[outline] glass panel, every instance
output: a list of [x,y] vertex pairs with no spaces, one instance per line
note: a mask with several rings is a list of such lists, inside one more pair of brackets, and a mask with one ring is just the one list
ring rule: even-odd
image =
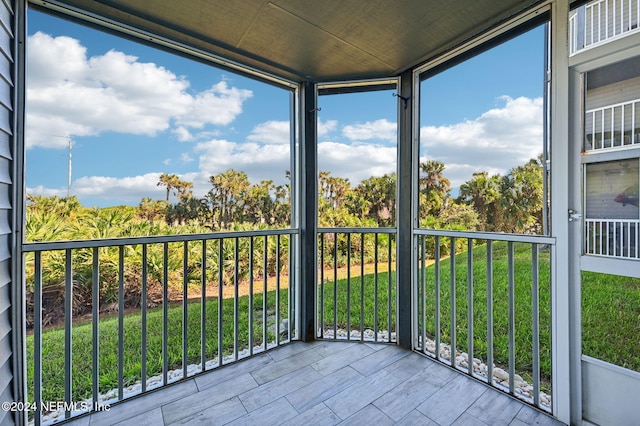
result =
[[492,231],[515,233],[542,233],[544,229],[543,219],[544,117],[544,95],[545,37],[544,26],[540,26],[448,69],[427,78],[421,84],[420,126],[419,205],[420,226],[424,228]]
[[591,164],[586,165],[586,197],[585,202],[587,218],[616,219],[639,219],[638,196],[639,164],[637,159],[632,159]]
[[[290,91],[230,73],[201,62],[56,18],[30,9],[29,13],[28,58],[26,101],[27,124],[26,131],[27,240],[32,241],[208,232],[240,227],[244,229],[261,227],[281,228],[290,226],[289,175],[291,160]],[[54,214],[65,223],[50,223]]]

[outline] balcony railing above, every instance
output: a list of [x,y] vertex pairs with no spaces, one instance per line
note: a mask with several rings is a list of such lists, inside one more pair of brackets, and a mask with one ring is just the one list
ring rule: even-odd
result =
[[588,110],[585,113],[585,132],[584,151],[587,152],[629,147],[640,147],[640,98],[628,101],[614,104]]
[[638,24],[640,20],[640,0],[596,0],[582,6],[571,12],[569,20],[569,32],[570,54],[574,54],[582,50],[605,43],[619,37],[638,31]]
[[640,241],[640,220],[610,219],[585,219],[585,254],[626,259],[640,259],[639,241]]

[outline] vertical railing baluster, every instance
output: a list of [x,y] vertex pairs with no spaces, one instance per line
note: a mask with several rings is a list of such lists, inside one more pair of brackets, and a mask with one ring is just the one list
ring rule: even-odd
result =
[[[623,257],[624,257],[624,247],[625,243],[624,232],[624,227],[625,225],[623,221],[620,222],[619,240],[620,244],[619,243],[620,251],[618,255],[618,256]],[[618,244],[615,245],[618,246]]]
[[592,129],[591,133],[592,137],[592,148],[590,149],[596,149],[596,115],[595,117],[596,112],[594,111],[590,113],[592,122]]
[[206,350],[207,350],[206,343],[206,332],[207,314],[206,310],[207,294],[207,290],[206,286],[207,282],[207,240],[202,240],[202,252],[201,275],[201,317],[200,322],[201,328],[200,332],[201,336],[201,352],[200,356],[201,370],[202,372],[206,371],[206,363],[207,359]]
[[388,233],[388,242],[389,240],[388,249],[388,307],[388,342],[392,342],[392,329],[393,331],[392,322],[392,310],[395,305],[395,298],[392,297],[393,280],[392,269],[393,252],[392,248],[393,244],[393,235]]
[[[617,255],[618,240],[618,236],[617,227],[615,221],[611,221],[609,226],[612,226],[613,230],[613,256]],[[609,246],[611,245],[610,243]]]
[[337,261],[338,253],[337,249],[338,245],[338,241],[337,238],[338,234],[334,232],[333,234],[334,240],[334,248],[333,252],[334,256],[334,268],[333,273],[334,277],[333,300],[333,316],[334,314],[333,323],[333,336],[334,340],[337,339],[337,291],[338,283],[337,279],[338,259]]
[[233,333],[234,331],[233,339],[234,343],[233,356],[234,360],[238,361],[239,345],[239,311],[238,313],[239,307],[239,239],[237,236],[234,240],[234,260],[233,289],[234,290],[233,297]]
[[631,105],[631,116],[632,114],[631,121],[631,135],[630,144],[632,145],[636,143],[635,138],[635,134],[634,134],[636,127],[635,128],[636,124],[635,122],[636,118],[636,102],[632,102]]
[[508,368],[509,372],[509,391],[512,395],[514,392],[515,360],[515,293],[514,270],[514,243],[510,240],[508,243],[508,325],[508,340],[509,362]]
[[473,375],[474,340],[474,312],[473,297],[474,293],[473,272],[473,239],[468,237],[467,244],[467,321],[468,325],[467,348],[468,375]]
[[494,329],[493,322],[493,264],[492,260],[493,256],[493,240],[487,240],[486,259],[487,306],[487,381],[491,386],[493,383],[493,342],[494,338],[493,333]]
[[188,357],[188,283],[189,279],[188,272],[189,267],[188,262],[189,258],[188,241],[183,241],[183,277],[182,310],[183,308],[182,317],[182,370],[182,378],[186,379],[188,375],[188,364],[189,366]]
[[[64,365],[64,402],[70,405],[72,401],[72,345],[73,341],[72,336],[72,329],[73,319],[72,315],[73,303],[73,280],[72,249],[65,249],[65,299],[64,303],[65,315],[64,325],[65,329],[64,339],[65,343],[64,347],[65,352]],[[65,418],[70,418],[70,411],[65,408]]]
[[422,235],[419,239],[419,243],[421,248],[421,268],[420,292],[422,300],[422,349],[423,353],[427,353],[426,341],[427,337],[427,318],[426,313],[427,305],[426,301],[427,297],[426,276],[426,269],[427,265],[426,258],[426,236]]
[[41,421],[42,383],[42,312],[43,308],[42,303],[42,267],[41,252],[37,250],[34,254],[34,343],[33,341],[34,349],[34,402],[36,405],[36,409],[34,413],[34,425],[41,426]]
[[538,244],[532,244],[532,340],[532,349],[533,353],[532,356],[533,396],[533,402],[535,406],[539,406],[540,378],[540,354],[539,339],[540,341],[539,330],[539,269],[538,248]]
[[324,318],[324,287],[325,289],[324,276],[324,233],[319,233],[318,235],[320,239],[320,280],[319,303],[319,310],[318,314],[319,322],[320,326],[318,332],[320,338],[324,338],[324,329],[325,325]]
[[99,249],[95,247],[93,248],[92,265],[92,395],[93,407],[97,407],[99,395],[99,349],[100,345],[99,336],[99,304],[100,298],[99,259]]
[[288,295],[288,302],[287,311],[289,319],[287,323],[287,339],[290,343],[293,339],[294,325],[296,321],[295,296],[296,296],[295,287],[291,285],[293,284],[292,273],[292,235],[287,235],[287,275],[288,279],[287,283]]
[[124,397],[124,246],[120,246],[118,249],[118,400],[122,400]]
[[168,306],[168,291],[169,281],[168,274],[169,252],[169,245],[166,241],[163,245],[163,300],[162,304],[163,314],[163,324],[162,331],[163,335],[162,340],[162,380],[163,385],[168,384]]
[[147,379],[147,301],[148,259],[147,244],[142,244],[142,274],[141,316],[141,391],[146,393]]
[[351,233],[347,231],[347,260],[346,264],[347,280],[347,340],[351,340]]
[[456,335],[457,330],[456,321],[456,237],[450,237],[450,363],[453,368],[455,365],[457,348]]
[[434,267],[435,279],[435,355],[436,359],[440,360],[441,325],[440,298],[440,291],[441,293],[440,284],[440,237],[435,235],[435,263]]
[[595,43],[594,42],[594,31],[595,33],[594,26],[594,10],[595,9],[591,8],[590,21],[591,19],[591,44]]
[[378,272],[379,250],[378,244],[379,242],[379,234],[376,232],[374,235],[374,330],[374,341],[377,342],[378,340],[378,329],[379,311],[378,288]]
[[281,283],[280,278],[280,234],[277,234],[276,239],[275,254],[275,258],[276,266],[275,264],[276,284],[276,313],[275,311],[276,319],[275,329],[276,331],[276,346],[280,345],[280,308],[281,301],[280,286]]
[[254,269],[254,237],[250,235],[249,240],[249,291],[248,300],[249,304],[248,323],[249,354],[250,356],[253,355],[254,339]]
[[262,321],[263,327],[263,336],[264,350],[266,351],[268,348],[268,336],[267,311],[268,305],[267,301],[268,295],[268,236],[264,235],[263,254],[263,317]]
[[364,263],[365,259],[364,256],[365,246],[364,242],[365,238],[365,234],[361,232],[361,257],[360,261],[361,265],[360,272],[360,325],[360,340],[364,341],[364,288],[364,280],[365,276]]
[[605,110],[604,107],[601,111],[601,148],[605,148]]
[[223,366],[224,338],[223,328],[224,300],[224,295],[223,291],[224,283],[224,238],[219,238],[218,255],[218,319],[217,317],[218,325],[218,367]]

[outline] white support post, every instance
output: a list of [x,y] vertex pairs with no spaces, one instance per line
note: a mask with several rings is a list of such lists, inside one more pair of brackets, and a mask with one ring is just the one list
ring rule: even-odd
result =
[[571,123],[576,121],[569,115],[576,110],[571,108],[572,99],[568,60],[569,54],[568,26],[569,0],[558,0],[552,3],[551,34],[551,97],[550,101],[551,115],[551,233],[556,239],[555,258],[553,262],[552,301],[552,361],[553,413],[561,421],[568,424],[581,423],[580,339],[579,330],[580,323],[579,304],[579,255],[574,238],[579,237],[580,221],[568,222],[568,209],[580,210],[571,195],[572,191],[579,193],[573,185],[579,169],[579,156],[574,158]]

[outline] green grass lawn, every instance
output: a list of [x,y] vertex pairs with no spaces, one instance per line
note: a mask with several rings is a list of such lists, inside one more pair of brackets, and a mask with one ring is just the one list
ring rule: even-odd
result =
[[[451,307],[450,258],[440,261],[440,341],[451,344],[451,319],[455,317],[456,331],[456,350],[467,353],[469,338],[468,303],[472,301],[473,356],[487,362],[488,315],[487,284],[487,245],[473,247],[473,287],[468,289],[468,252],[456,255],[455,298],[455,310],[452,316]],[[531,377],[533,364],[532,348],[533,336],[532,279],[531,244],[514,244],[514,279],[515,371],[526,379]],[[508,253],[507,243],[494,243],[492,259],[492,298],[494,364],[507,369],[509,356]],[[540,355],[540,366],[542,377],[548,379],[551,374],[550,351],[551,347],[550,332],[551,316],[550,312],[549,253],[542,250],[539,254],[539,287],[538,291]],[[427,337],[434,339],[436,332],[435,304],[436,294],[435,265],[431,265],[424,270],[420,278],[424,285],[421,293],[420,326],[426,328]],[[422,296],[426,296],[426,309],[422,312]]]
[[[43,333],[43,377],[42,396],[44,401],[64,401],[64,329],[52,329]],[[79,401],[91,396],[92,382],[92,323],[73,325],[73,350],[72,375],[73,401]],[[112,317],[99,321],[99,388],[102,393],[118,386],[118,317]],[[140,312],[124,316],[124,380],[124,387],[141,380],[142,366],[141,352],[142,330],[142,320]],[[147,311],[147,378],[162,373],[162,335],[163,313],[162,308],[154,308]],[[169,369],[182,368],[182,325],[183,307],[179,305],[168,309],[168,341],[167,348]],[[201,303],[189,303],[187,310],[188,364],[199,364],[201,359]],[[218,358],[218,299],[211,299],[206,304],[206,360]],[[223,299],[223,355],[233,354],[234,340],[233,320],[234,316],[234,299]],[[239,350],[249,347],[249,297],[239,297],[238,302],[238,340]],[[263,294],[255,294],[254,299],[254,325],[253,336],[254,346],[263,342]],[[33,401],[33,336],[29,335],[27,341],[29,400]],[[287,318],[288,289],[280,289],[280,318]],[[270,291],[267,297],[267,316],[274,316],[276,309],[276,291]],[[268,341],[276,340],[274,334],[268,330]]]
[[[636,351],[640,331],[640,280],[586,273],[583,277],[583,345],[585,354],[635,370],[640,372],[640,354]],[[394,330],[396,322],[395,306],[389,314],[388,301],[396,299],[395,280],[389,292],[388,273],[379,271],[378,276],[366,273],[362,280],[360,276],[324,283],[318,287],[318,299],[323,301],[323,328],[332,329],[335,314],[337,328],[356,330],[365,329]],[[474,357],[487,361],[487,292],[486,245],[473,248],[473,287],[470,295],[467,286],[467,252],[456,255],[455,311],[457,351],[466,352],[469,337],[467,315],[469,295],[473,303],[473,343]],[[528,380],[532,372],[532,328],[531,247],[527,244],[515,244],[514,257],[515,334],[516,372]],[[493,309],[494,363],[506,368],[508,361],[508,268],[506,243],[495,243],[493,247]],[[63,399],[64,362],[63,329],[54,329],[43,333],[43,400],[56,401]],[[540,358],[542,378],[548,380],[551,374],[551,303],[549,253],[542,250],[539,254],[539,292]],[[73,400],[78,401],[91,395],[91,364],[92,328],[90,323],[73,326]],[[100,390],[104,392],[117,387],[118,325],[117,317],[100,320]],[[124,323],[124,385],[131,384],[141,379],[141,314],[126,315]],[[420,281],[424,286],[419,295],[419,326],[432,339],[435,335],[435,302],[436,298],[435,265],[430,265],[421,272]],[[162,370],[162,310],[158,308],[147,311],[147,377],[160,374]],[[170,369],[182,367],[182,305],[169,308],[168,351]],[[450,258],[440,261],[440,334],[442,342],[450,343]],[[200,363],[201,303],[190,303],[188,307],[188,363]],[[218,300],[212,299],[206,304],[206,359],[215,359],[218,354]],[[228,354],[233,352],[233,299],[225,299],[223,305],[223,352]],[[239,349],[248,347],[249,296],[238,298]],[[262,343],[262,294],[254,296],[254,341],[256,345]],[[28,336],[28,383],[33,384],[33,337]],[[287,289],[282,289],[280,300],[280,318],[287,318]],[[276,308],[275,291],[267,295],[268,315],[274,315]],[[359,275],[360,266],[352,268],[352,275]],[[274,337],[269,331],[268,339],[273,341]],[[422,311],[424,295],[426,310]]]
[[582,316],[583,354],[596,358],[640,372],[640,353],[638,349],[640,344],[640,279],[588,272],[582,272]]

